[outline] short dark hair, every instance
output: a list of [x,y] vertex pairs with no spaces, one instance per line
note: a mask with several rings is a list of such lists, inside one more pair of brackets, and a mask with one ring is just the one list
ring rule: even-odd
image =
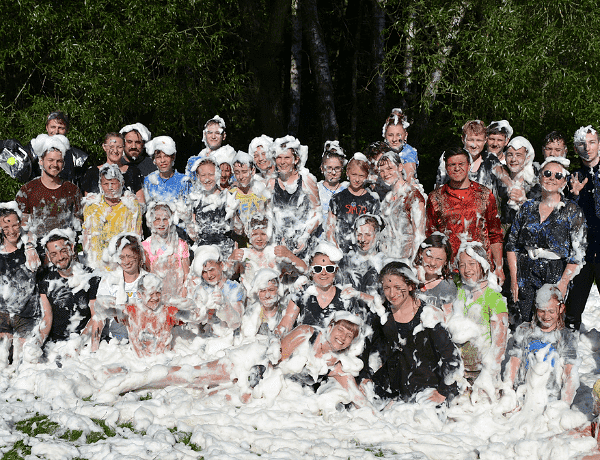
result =
[[46,125],[52,120],[56,120],[60,122],[65,125],[65,127],[68,131],[69,127],[69,122],[68,118],[64,112],[60,111],[55,111],[50,113],[47,117]]
[[444,161],[447,162],[451,157],[460,155],[464,155],[470,164],[471,160],[469,153],[461,146],[456,146],[449,149],[448,149],[443,153]]
[[69,244],[70,244],[70,242],[68,238],[64,235],[58,234],[54,234],[50,236],[45,243],[46,248],[48,244],[49,243],[57,241],[62,240],[63,240]]
[[567,145],[567,140],[564,134],[558,131],[553,131],[546,135],[543,141],[543,147],[552,142],[554,142],[562,140],[566,147]]

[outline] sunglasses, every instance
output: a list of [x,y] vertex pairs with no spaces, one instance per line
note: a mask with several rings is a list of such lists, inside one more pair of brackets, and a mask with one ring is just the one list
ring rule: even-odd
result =
[[311,267],[312,271],[317,274],[321,273],[323,269],[325,269],[327,273],[334,273],[337,267],[336,265],[329,265],[323,266],[319,265],[315,265]]
[[[561,179],[566,176],[564,174],[560,172],[553,173],[556,180],[561,180]],[[542,174],[543,174],[543,176],[547,178],[551,178],[552,176],[552,171],[548,170],[544,170]]]

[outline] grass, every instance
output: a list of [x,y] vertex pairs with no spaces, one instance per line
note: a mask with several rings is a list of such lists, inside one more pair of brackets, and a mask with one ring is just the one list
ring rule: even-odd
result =
[[[86,435],[84,440],[82,430],[63,430],[58,423],[50,421],[48,417],[37,413],[33,416],[15,423],[15,428],[28,436],[33,437],[40,435],[55,436],[70,443],[79,444],[91,444],[103,440],[117,436],[117,431],[106,424],[105,420],[94,418],[90,419],[98,426],[99,431],[93,431]],[[24,460],[25,457],[31,454],[31,447],[26,444],[24,440],[19,440],[2,456],[0,460]],[[170,429],[178,442],[187,446],[192,450],[199,453],[203,448],[191,442],[192,432],[180,432],[175,428]],[[138,431],[134,429],[133,423],[129,422],[118,424],[118,428],[128,429],[132,432],[141,436],[146,436],[146,431]],[[144,399],[151,399],[151,395],[149,395]]]

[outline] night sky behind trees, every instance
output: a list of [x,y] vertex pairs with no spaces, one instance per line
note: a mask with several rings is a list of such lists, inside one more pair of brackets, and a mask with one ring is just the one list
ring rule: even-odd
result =
[[[309,167],[316,173],[325,139],[337,138],[350,154],[381,138],[381,126],[392,107],[403,107],[411,122],[408,142],[420,151],[419,178],[430,191],[439,157],[444,149],[460,141],[460,127],[468,119],[509,120],[517,134],[529,138],[540,158],[542,138],[556,128],[570,137],[581,124],[598,126],[600,81],[600,18],[595,13],[598,5],[591,1],[542,0],[534,3],[521,1],[359,0],[254,0],[236,1],[132,0],[127,2],[58,0],[53,2],[23,0],[1,4],[1,31],[0,139],[15,138],[24,144],[44,131],[44,117],[53,110],[63,110],[71,117],[70,143],[100,158],[102,135],[139,120],[155,135],[172,135],[178,146],[178,168],[181,172],[187,157],[200,151],[203,123],[217,113],[227,121],[227,141],[238,150],[247,150],[250,139],[263,133],[275,137],[291,133],[309,146]],[[0,179],[3,200],[11,200],[19,186],[2,173]]]

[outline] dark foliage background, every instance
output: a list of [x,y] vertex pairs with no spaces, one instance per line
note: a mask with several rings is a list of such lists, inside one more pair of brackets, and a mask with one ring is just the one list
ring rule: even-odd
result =
[[[393,107],[402,107],[412,121],[408,142],[419,150],[421,180],[430,191],[439,156],[446,147],[460,141],[460,128],[468,119],[510,120],[516,134],[529,138],[538,152],[545,133],[558,128],[570,137],[579,126],[598,123],[600,35],[595,1],[585,0],[575,3],[564,0],[516,1],[385,0],[249,0],[244,2],[205,0],[132,0],[124,4],[106,1],[61,0],[52,2],[25,0],[0,5],[1,17],[0,70],[3,78],[0,93],[0,139],[15,138],[24,144],[44,130],[45,115],[60,108],[71,117],[70,142],[101,159],[100,143],[104,134],[139,120],[155,135],[171,135],[178,144],[178,166],[181,171],[187,157],[200,151],[203,122],[217,113],[226,119],[229,144],[244,151],[253,137],[263,133],[277,137],[291,132],[310,148],[309,167],[317,173],[324,140],[336,136],[350,153],[380,139],[383,120]],[[12,200],[19,185],[0,172],[0,200]],[[294,44],[299,73],[290,71]]]

